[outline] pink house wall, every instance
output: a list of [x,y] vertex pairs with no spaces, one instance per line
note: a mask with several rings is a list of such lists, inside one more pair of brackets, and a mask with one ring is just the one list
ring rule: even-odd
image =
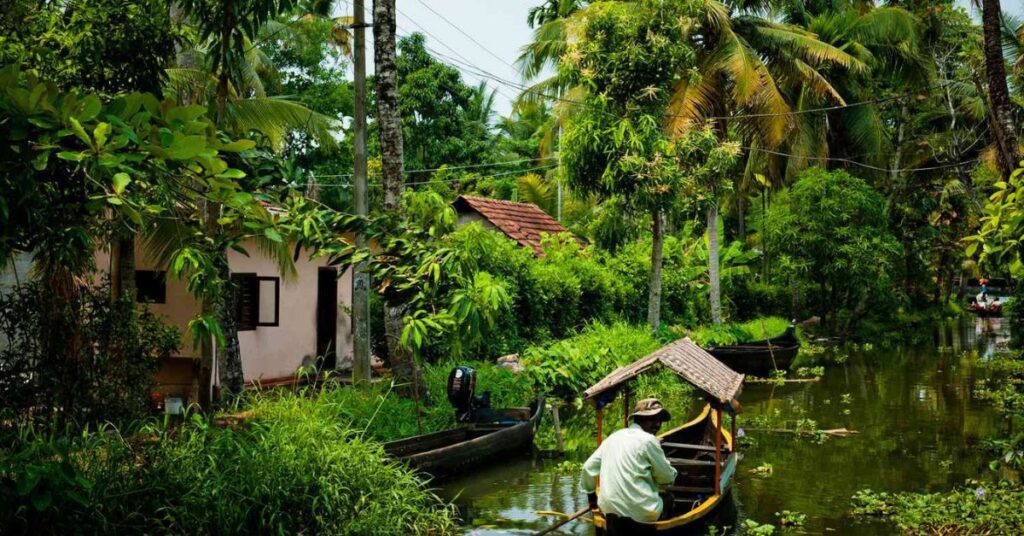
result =
[[[296,263],[297,277],[281,278],[275,262],[261,255],[253,244],[242,244],[250,254],[249,258],[233,250],[228,253],[230,270],[235,273],[255,273],[260,276],[280,277],[278,326],[259,326],[254,330],[238,332],[245,381],[279,379],[291,377],[302,367],[307,367],[315,363],[317,344],[317,304],[318,268],[328,265],[326,259],[308,260],[308,252],[303,252]],[[180,353],[173,361],[192,359],[199,354],[186,334],[187,324],[199,310],[200,304],[187,290],[184,282],[167,276],[165,304],[149,304],[150,310],[164,317],[168,323],[178,326],[184,335]],[[351,306],[351,270],[347,270],[338,281],[338,310],[335,346],[338,350],[337,368],[350,368],[353,354],[353,341],[349,311]],[[136,249],[136,269],[141,270],[166,270],[156,266],[144,255],[142,246]],[[97,269],[109,273],[110,257],[108,252],[98,252],[96,260]],[[177,385],[185,379],[165,378],[170,383]],[[166,367],[186,370],[180,366]]]

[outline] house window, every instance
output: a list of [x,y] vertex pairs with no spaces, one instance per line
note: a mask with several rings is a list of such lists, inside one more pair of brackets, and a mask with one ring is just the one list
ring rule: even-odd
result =
[[136,298],[137,302],[141,303],[166,304],[166,271],[150,271],[138,270],[135,272],[136,294]]
[[231,276],[237,286],[236,319],[238,331],[254,330],[260,326],[279,326],[279,316],[280,278],[276,277],[259,276],[251,273],[238,273]]

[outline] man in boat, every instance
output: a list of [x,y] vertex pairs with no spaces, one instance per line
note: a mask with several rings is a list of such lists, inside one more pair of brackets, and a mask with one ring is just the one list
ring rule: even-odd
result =
[[[607,522],[606,533],[611,536],[656,534],[654,522],[658,520],[664,508],[662,499],[659,495],[659,486],[671,484],[677,473],[668,460],[656,435],[664,422],[670,420],[670,414],[657,399],[649,398],[638,402],[631,416],[633,422],[629,427],[616,431],[606,439],[584,464],[582,471],[582,485],[592,508],[601,508]],[[600,497],[596,494],[598,476],[600,479]]]

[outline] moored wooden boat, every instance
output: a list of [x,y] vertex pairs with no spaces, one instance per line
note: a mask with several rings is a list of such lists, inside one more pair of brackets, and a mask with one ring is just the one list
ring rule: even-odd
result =
[[999,301],[991,303],[987,306],[983,306],[977,302],[973,302],[968,306],[968,310],[978,316],[983,318],[994,317],[999,317],[1003,316],[1002,305]]
[[[699,415],[689,422],[659,435],[663,450],[677,472],[676,480],[662,494],[665,506],[661,516],[654,526],[658,532],[667,534],[692,527],[717,509],[724,501],[731,489],[739,458],[735,442],[736,417],[740,407],[736,399],[741,391],[744,376],[723,364],[687,338],[670,344],[631,365],[620,368],[587,390],[583,395],[596,407],[598,445],[603,441],[603,410],[620,392],[625,396],[624,407],[629,408],[629,382],[658,363],[705,393],[707,403]],[[606,518],[599,508],[592,513],[598,534],[602,534],[606,526]],[[731,433],[724,428],[723,413],[731,414]]]
[[512,408],[495,411],[496,419],[492,422],[474,422],[461,427],[389,442],[384,445],[385,452],[392,457],[407,463],[414,468],[438,478],[451,476],[464,468],[483,464],[504,456],[529,449],[543,412],[544,400],[542,396],[534,401],[529,408]]
[[707,348],[706,351],[733,369],[748,374],[754,374],[763,375],[776,369],[784,370],[789,368],[799,351],[800,343],[796,336],[795,327],[791,325],[782,335],[762,341],[751,341],[733,345],[716,346]]

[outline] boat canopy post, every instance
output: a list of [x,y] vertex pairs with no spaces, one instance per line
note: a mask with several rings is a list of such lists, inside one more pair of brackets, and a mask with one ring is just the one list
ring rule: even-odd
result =
[[596,409],[596,436],[597,434],[596,441],[598,448],[602,444],[603,436],[603,407],[599,404]]
[[629,418],[630,410],[629,412],[630,397],[630,393],[628,389],[623,389],[623,412],[624,422],[623,426],[628,428],[629,424]]
[[720,486],[721,462],[721,443],[722,435],[721,431],[722,421],[722,411],[719,406],[716,410],[715,455],[715,472],[714,491],[715,495],[720,495],[721,491]]

